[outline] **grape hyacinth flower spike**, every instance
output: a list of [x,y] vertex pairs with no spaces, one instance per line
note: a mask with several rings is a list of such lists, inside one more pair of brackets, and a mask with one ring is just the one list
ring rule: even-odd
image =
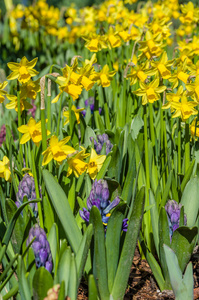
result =
[[105,142],[106,146],[106,155],[108,155],[112,149],[113,147],[113,146],[109,139],[107,134],[103,133],[105,134],[99,135],[97,135],[98,142],[92,137],[90,137],[91,142],[93,139],[94,141],[94,149],[95,149],[97,154],[101,154],[100,153]]
[[[18,191],[16,196],[17,200],[15,203],[16,203],[17,207],[19,207],[23,204],[23,200],[24,196],[27,196],[28,201],[33,200],[37,198],[36,195],[34,178],[27,173],[27,175],[26,173],[20,182],[19,181]],[[36,218],[38,215],[38,210],[37,203],[30,203],[30,205],[35,216]],[[40,196],[41,198],[41,195]]]
[[37,269],[38,268],[43,266],[45,267],[47,271],[52,272],[52,256],[49,243],[47,239],[45,231],[37,224],[36,224],[30,229],[28,238],[26,242],[26,246],[28,247],[28,246],[34,237],[36,237],[31,246],[33,250],[35,257],[35,261]]
[[[180,217],[180,212],[182,205],[177,203],[175,200],[169,200],[165,206],[165,211],[166,209],[169,225],[170,242],[172,240],[173,232],[179,227]],[[186,226],[187,220],[186,215],[184,215],[184,223]]]
[[[120,200],[118,196],[111,202],[109,199],[109,193],[108,184],[106,180],[100,179],[99,181],[95,180],[92,186],[90,194],[87,200],[87,208],[89,209],[83,208],[83,211],[80,210],[80,214],[81,218],[87,222],[89,222],[90,213],[92,206],[96,206],[99,210],[102,217],[102,221],[105,226],[107,225],[109,217],[110,217],[110,211],[119,204]],[[129,219],[124,219],[122,228],[123,228],[125,232],[127,229],[127,220]]]

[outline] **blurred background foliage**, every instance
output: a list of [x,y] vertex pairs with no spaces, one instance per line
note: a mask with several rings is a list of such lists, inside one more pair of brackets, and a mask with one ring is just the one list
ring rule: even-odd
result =
[[[47,0],[47,3],[50,5],[61,8],[62,7],[68,7],[73,3],[79,8],[85,7],[86,6],[90,6],[99,4],[105,1],[105,0],[63,0]],[[19,4],[30,5],[35,4],[33,3],[38,1],[36,0],[12,0],[13,4],[15,5]],[[5,4],[3,0],[1,0],[1,8],[0,6],[2,16],[6,13]],[[137,8],[136,7],[139,2],[146,2],[142,0],[138,0],[136,4],[131,5],[131,9]],[[179,3],[182,4],[188,3],[191,0],[179,0]],[[192,0],[192,1],[194,5],[198,4],[198,0]],[[152,0],[152,2],[157,2],[157,0]]]

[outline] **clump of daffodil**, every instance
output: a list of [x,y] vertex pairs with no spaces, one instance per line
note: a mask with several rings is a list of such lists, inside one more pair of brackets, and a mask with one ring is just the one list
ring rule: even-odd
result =
[[160,93],[161,93],[166,90],[166,86],[162,85],[163,86],[159,86],[159,79],[155,79],[147,85],[145,83],[141,82],[138,84],[140,84],[140,88],[134,92],[137,96],[141,96],[142,98],[142,105],[146,105],[148,103],[153,103],[158,100],[160,99]]
[[174,59],[170,61],[168,61],[168,59],[166,51],[164,51],[159,61],[152,60],[151,63],[152,68],[151,69],[149,73],[151,74],[149,75],[155,75],[156,79],[157,78],[169,79],[171,76],[171,72],[170,68],[174,62]]
[[108,32],[106,36],[107,38],[107,44],[110,49],[113,48],[120,47],[121,45],[121,39],[118,32],[116,31],[114,31],[113,27],[110,27]]
[[191,82],[191,83],[186,85],[186,87],[189,93],[189,97],[190,95],[191,97],[194,101],[199,102],[199,75],[197,75],[195,79],[195,82]]
[[174,110],[174,108],[172,108],[171,104],[173,102],[177,102],[177,104],[180,100],[182,96],[184,91],[182,86],[180,86],[177,91],[177,92],[170,93],[166,93],[166,98],[168,102],[162,106],[162,109],[166,109],[171,108],[171,112],[175,111]]
[[180,64],[169,79],[169,81],[173,83],[172,88],[173,89],[175,89],[179,84],[179,80],[180,80],[186,84],[188,79],[190,75],[186,73],[187,67],[187,61],[185,58],[185,60],[181,65]]
[[89,49],[92,52],[97,52],[107,48],[107,44],[104,37],[96,34],[91,33],[93,34],[88,35],[90,36],[83,37],[86,42],[85,47]]
[[49,146],[42,154],[43,156],[42,166],[46,165],[47,164],[53,159],[57,161],[60,164],[67,158],[68,154],[74,153],[75,151],[75,149],[68,145],[64,145],[70,140],[70,136],[69,136],[65,138],[60,141],[58,141],[58,137],[54,135],[50,137]]
[[0,83],[0,103],[4,103],[2,102],[6,99],[4,98],[7,93],[4,89],[7,85],[9,83],[5,81],[2,83]]
[[11,62],[7,64],[9,68],[13,72],[6,78],[9,80],[19,79],[18,80],[19,82],[23,84],[27,83],[31,78],[32,77],[38,74],[38,72],[37,71],[33,69],[37,62],[38,58],[33,59],[32,61],[28,61],[26,57],[25,56],[21,59],[20,63]]
[[199,127],[199,122],[197,120],[197,116],[192,122],[189,127],[192,138],[196,140],[199,136],[199,129],[198,125]]
[[11,181],[11,176],[10,165],[9,160],[7,156],[4,156],[2,161],[0,161],[0,177],[3,178],[7,181]]
[[[31,117],[28,122],[27,125],[21,125],[23,126],[18,127],[18,131],[23,134],[22,138],[20,140],[20,144],[24,144],[30,140],[31,138],[33,142],[34,142],[37,147],[42,139],[41,125],[41,121],[37,122]],[[51,132],[47,131],[47,135],[51,134],[49,133]]]
[[179,19],[183,24],[188,25],[192,23],[197,23],[199,20],[199,8],[194,8],[194,4],[193,3],[189,1],[187,4],[181,5],[181,8],[182,14]]
[[141,41],[139,42],[140,46],[139,51],[143,52],[139,55],[140,60],[141,59],[146,56],[147,59],[151,59],[154,55],[155,56],[159,57],[162,52],[163,43],[161,34],[158,34],[158,35],[154,37],[154,36],[149,30],[146,32],[145,39],[146,39],[145,41]]
[[88,163],[84,162],[84,159],[91,155],[89,153],[85,153],[85,149],[83,147],[82,151],[79,152],[77,151],[72,154],[69,154],[67,158],[68,168],[67,173],[67,177],[74,173],[75,176],[78,177],[86,171],[88,166]]
[[181,97],[181,101],[171,101],[169,102],[169,106],[164,105],[163,107],[162,105],[162,109],[166,109],[170,107],[174,113],[172,116],[172,118],[180,117],[183,120],[181,121],[186,121],[190,116],[197,115],[198,113],[198,112],[194,107],[198,105],[199,104],[194,101],[189,101],[186,95],[186,91],[184,91]]
[[106,158],[106,155],[98,155],[94,149],[92,147],[91,149],[91,154],[90,159],[88,163],[87,173],[89,173],[89,177],[90,175],[91,179],[95,179],[98,173],[103,165],[104,162]]
[[24,99],[29,98],[35,100],[37,95],[37,93],[41,91],[40,84],[40,79],[39,79],[35,81],[33,81],[30,79],[27,83],[20,85],[20,99]]
[[[71,110],[74,111],[76,117],[77,123],[78,124],[80,124],[80,118],[79,113],[83,111],[85,109],[83,108],[78,109],[73,105],[72,104]],[[65,110],[64,112],[63,110],[63,116],[67,118],[66,119],[64,123],[65,126],[68,122],[69,124],[70,118],[69,110]]]
[[127,75],[127,78],[130,78],[130,84],[133,85],[138,81],[145,82],[150,72],[149,67],[149,63],[147,60],[146,62],[139,65],[138,64],[134,65],[134,63],[130,63],[131,69],[131,71],[129,75]]
[[[10,101],[10,102],[6,104],[6,108],[9,109],[15,109],[16,112],[18,112],[18,107],[17,96],[13,95],[6,95],[7,97]],[[21,99],[20,97],[20,109],[21,113],[24,109],[31,109],[32,107],[32,105],[24,99]]]
[[102,85],[102,87],[106,87],[110,86],[111,81],[113,77],[116,73],[116,71],[109,71],[109,66],[107,65],[105,65],[99,73],[97,72],[93,73],[90,78],[91,78],[92,81],[96,81],[98,85]]

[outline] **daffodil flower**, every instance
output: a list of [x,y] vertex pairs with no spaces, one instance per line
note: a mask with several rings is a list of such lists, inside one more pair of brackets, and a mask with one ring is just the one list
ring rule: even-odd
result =
[[90,179],[95,179],[103,164],[106,158],[106,155],[97,155],[96,151],[92,148],[91,149],[91,154],[90,159],[88,165],[87,173],[89,173],[89,176],[92,178]]
[[57,136],[53,135],[50,139],[50,143],[49,141],[50,146],[41,154],[45,157],[43,157],[42,166],[43,166],[49,163],[52,159],[56,160],[59,164],[68,157],[67,156],[67,155],[75,152],[75,149],[70,146],[66,145],[65,145],[70,139],[70,137],[69,136],[59,141],[58,140]]
[[110,86],[110,81],[111,83],[112,78],[116,73],[116,71],[110,71],[109,73],[109,69],[108,65],[105,65],[102,70],[98,73],[97,72],[92,75],[91,75],[90,79],[93,81],[97,81],[98,86],[99,85],[102,85],[102,87],[106,87]]
[[[30,139],[38,146],[40,141],[42,140],[41,123],[41,121],[38,122],[38,123],[31,117],[28,122],[27,125],[23,125],[19,127],[18,126],[18,131],[22,133],[23,133],[23,135],[20,141],[20,144],[24,144],[30,140]],[[51,134],[49,133],[51,132],[47,131],[47,135]]]
[[199,129],[198,125],[199,127],[199,122],[195,122],[197,121],[197,116],[192,122],[189,127],[192,138],[196,140],[197,138],[198,136],[199,138]]
[[67,177],[71,175],[72,171],[76,177],[78,177],[86,171],[88,166],[88,163],[84,162],[83,159],[84,159],[90,155],[89,153],[85,154],[85,149],[83,149],[83,150],[77,153],[74,152],[74,155],[68,155],[67,160],[68,166]]
[[2,102],[6,99],[4,98],[7,93],[8,92],[4,91],[4,89],[7,85],[9,83],[5,81],[2,83],[0,83],[0,103],[4,103]]
[[[10,101],[10,102],[6,104],[6,108],[9,109],[15,109],[16,112],[18,112],[18,107],[17,96],[13,95],[7,95],[7,97]],[[31,109],[32,107],[32,105],[24,99],[20,99],[20,109],[21,113],[24,109]]]
[[170,68],[171,66],[174,62],[174,60],[168,61],[168,59],[166,51],[164,51],[159,61],[151,61],[152,70],[151,68],[150,73],[150,75],[155,75],[157,79],[157,77],[159,77],[165,79],[167,79],[171,77],[171,73]]
[[28,82],[31,78],[32,77],[38,74],[38,72],[37,71],[33,69],[37,62],[38,58],[33,59],[32,61],[28,61],[26,57],[25,56],[21,59],[20,63],[11,62],[7,64],[9,68],[13,71],[7,78],[8,80],[12,80],[17,79],[23,84]]
[[190,96],[196,101],[199,102],[199,75],[197,75],[195,79],[195,82],[193,83],[187,84],[186,87],[189,92]]
[[142,96],[142,105],[146,105],[148,103],[153,103],[161,98],[159,94],[163,92],[166,88],[166,86],[162,85],[163,86],[159,86],[159,81],[160,80],[156,79],[147,85],[142,82],[140,82],[140,89],[139,89],[136,91],[133,92],[138,96]]
[[199,104],[197,103],[192,101],[188,101],[187,97],[184,94],[181,99],[181,102],[172,102],[171,105],[172,108],[175,109],[175,113],[172,116],[172,118],[181,117],[182,119],[182,121],[186,121],[189,117],[193,115],[197,115],[198,113],[198,111],[193,108]]
[[4,180],[9,181],[11,180],[11,176],[10,165],[9,160],[7,156],[4,156],[2,161],[0,161],[0,177],[6,179]]
[[[85,109],[83,108],[78,109],[73,105],[72,104],[71,110],[74,111],[76,117],[77,123],[78,124],[80,124],[80,118],[79,113],[83,111]],[[69,112],[68,110],[63,112],[63,116],[67,118],[66,119],[64,123],[65,126],[70,120],[69,119]]]

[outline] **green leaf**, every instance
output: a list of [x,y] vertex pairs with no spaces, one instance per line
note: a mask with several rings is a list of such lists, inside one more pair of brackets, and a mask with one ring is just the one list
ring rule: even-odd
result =
[[31,299],[31,295],[30,290],[26,276],[24,264],[21,254],[18,258],[18,265],[17,269],[18,273],[19,287],[19,292],[22,299],[32,300]]
[[88,289],[88,294],[89,292],[88,299],[91,300],[96,300],[100,299],[98,297],[98,293],[96,285],[94,276],[93,275],[92,273],[90,276],[89,274]]
[[185,175],[181,184],[181,192],[183,192],[185,187],[191,176],[192,175],[195,163],[195,161],[194,159],[185,173]]
[[107,261],[108,279],[108,285],[110,292],[112,289],[117,269],[119,259],[120,243],[121,232],[123,219],[124,219],[124,213],[126,208],[126,204],[121,204],[117,205],[110,217],[108,221],[108,223],[106,235],[106,257]]
[[58,300],[62,300],[65,299],[65,282],[63,281],[62,280],[59,291]]
[[71,249],[69,246],[63,253],[59,261],[57,275],[58,273],[58,282],[60,282],[64,281],[65,283],[65,296],[69,295],[68,294],[68,289],[70,276],[71,260]]
[[[11,237],[12,243],[13,248],[15,253],[20,253],[21,246],[24,238],[25,225],[24,222],[22,215],[20,214],[17,220]],[[17,206],[16,205],[12,200],[8,199],[6,202],[6,208],[9,222],[17,210]]]
[[156,249],[158,255],[159,257],[159,232],[158,223],[159,217],[157,205],[152,191],[150,189],[149,192],[149,204],[154,206],[150,208],[151,218],[151,219],[153,234],[154,241]]
[[98,284],[99,294],[100,292],[100,298],[104,300],[109,300],[110,295],[108,287],[107,263],[106,261],[105,236],[104,227],[102,223],[102,219],[99,210],[96,206],[93,206],[91,210],[90,217],[90,221],[93,225],[94,229],[94,268],[96,272],[95,276]]
[[136,115],[133,119],[131,123],[131,135],[133,140],[137,139],[138,134],[144,125],[143,119],[138,115]]
[[165,280],[165,288],[167,289],[171,289],[167,265],[166,262],[165,254],[163,246],[165,244],[169,246],[170,244],[169,227],[167,215],[166,211],[164,207],[162,207],[160,211],[159,220],[159,256],[160,262],[163,272]]
[[88,253],[90,246],[91,240],[93,233],[93,227],[91,223],[87,228],[85,233],[84,234],[83,238],[82,236],[82,241],[81,241],[79,249],[76,256],[77,275],[77,285],[79,286],[84,268],[86,262],[87,256],[88,258]]
[[61,187],[51,173],[47,170],[43,170],[43,175],[46,187],[51,200],[54,207],[65,231],[68,240],[74,252],[77,253],[80,243],[82,236],[81,232],[76,222],[67,199],[66,195]]
[[69,282],[68,297],[72,300],[76,300],[77,298],[77,287],[78,289],[77,282],[77,272],[75,258],[74,253],[71,253],[71,260],[70,273]]
[[124,242],[115,278],[113,288],[111,292],[113,299],[123,299],[129,276],[133,258],[137,240],[141,225],[144,210],[145,194],[145,187],[143,186],[136,196],[134,203],[134,207],[131,215],[129,219],[128,228],[124,241]]
[[172,238],[171,248],[175,253],[178,259],[179,265],[181,269],[183,273],[186,266],[189,261],[196,243],[197,236],[198,232],[198,228],[197,227],[189,228],[185,226],[180,227],[174,231]]
[[47,295],[48,290],[53,287],[53,279],[51,275],[44,267],[41,267],[37,269],[33,278],[33,294],[34,300],[43,300]]
[[17,220],[20,215],[20,214],[25,206],[31,203],[41,202],[41,200],[32,200],[22,204],[17,210],[14,214],[8,225],[6,232],[3,239],[2,244],[4,244],[8,245],[9,242],[14,228],[15,224]]
[[100,170],[96,178],[97,180],[102,179],[105,175],[111,160],[111,156],[108,156],[103,164],[103,165]]
[[184,211],[187,217],[187,225],[188,227],[192,227],[195,225],[196,219],[198,215],[199,209],[199,203],[198,199],[199,191],[199,178],[196,176],[192,178],[191,179],[187,184],[182,195],[181,204],[184,205]]
[[59,242],[58,235],[58,228],[56,223],[55,222],[52,226],[48,235],[48,240],[50,247],[52,256],[53,264],[53,272],[55,272],[56,273],[58,261],[58,246]]

